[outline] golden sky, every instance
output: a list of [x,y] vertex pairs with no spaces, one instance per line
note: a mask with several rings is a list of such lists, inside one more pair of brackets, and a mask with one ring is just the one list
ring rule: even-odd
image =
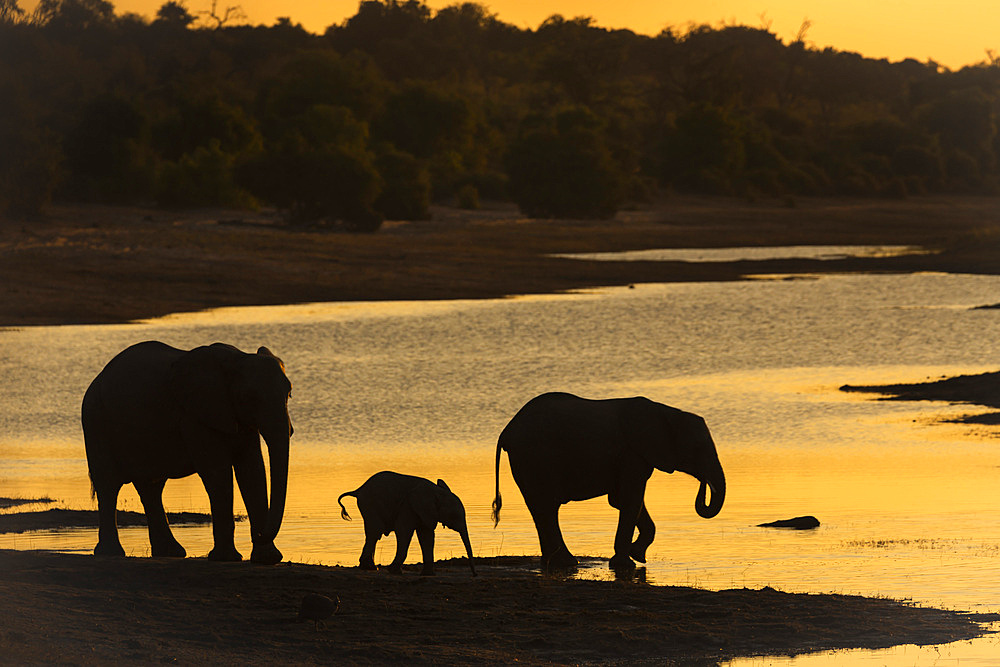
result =
[[[525,28],[535,28],[548,16],[559,12],[568,18],[591,15],[600,26],[628,28],[640,33],[655,34],[668,25],[683,28],[692,22],[715,25],[732,22],[757,27],[767,24],[786,44],[793,39],[804,19],[812,22],[806,40],[816,47],[831,46],[839,50],[858,52],[869,57],[897,60],[909,57],[922,61],[930,59],[953,69],[985,60],[987,48],[1000,52],[1000,0],[617,0],[494,0],[483,3],[503,21]],[[277,16],[288,16],[312,32],[320,32],[356,13],[358,0],[218,0],[219,7],[240,3],[252,24],[272,24]],[[164,0],[111,0],[119,13],[129,10],[151,17]],[[185,0],[191,13],[210,7],[211,0]],[[458,0],[430,0],[426,3],[433,9],[455,4]]]

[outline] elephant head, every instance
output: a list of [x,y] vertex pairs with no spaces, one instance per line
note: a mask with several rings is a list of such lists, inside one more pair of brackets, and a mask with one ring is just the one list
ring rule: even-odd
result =
[[[268,448],[271,486],[268,499],[261,462],[242,471],[240,465],[236,466],[237,480],[250,516],[255,552],[258,546],[270,545],[278,533],[282,520],[286,496],[289,459],[289,440],[294,431],[286,409],[292,386],[284,371],[284,364],[265,347],[259,348],[256,354],[248,354],[228,345],[218,343],[190,350],[173,365],[169,385],[175,401],[184,412],[205,428],[238,438],[239,446],[251,448],[250,458],[260,462],[259,436],[263,436]],[[268,559],[269,555],[261,555],[259,559]]]
[[423,524],[432,527],[439,522],[444,526],[458,533],[462,540],[466,550],[473,576],[476,575],[473,559],[473,555],[467,525],[465,508],[459,497],[453,493],[443,480],[438,479],[436,485],[426,485],[415,486],[410,497],[410,505]]
[[[695,502],[696,513],[703,518],[713,518],[721,511],[726,495],[726,480],[716,449],[715,443],[703,418],[697,415],[644,399],[634,399],[637,401],[627,415],[624,427],[629,435],[628,441],[636,453],[649,464],[669,474],[676,470],[686,473],[701,481]],[[712,497],[706,502],[709,489]]]

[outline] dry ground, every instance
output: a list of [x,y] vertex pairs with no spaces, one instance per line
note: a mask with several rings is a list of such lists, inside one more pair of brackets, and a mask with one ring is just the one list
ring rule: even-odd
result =
[[[437,209],[433,221],[387,224],[377,234],[365,235],[286,227],[272,214],[220,211],[167,212],[141,209],[96,207],[53,207],[42,221],[0,221],[0,326],[118,322],[227,305],[261,305],[325,301],[478,298],[640,282],[732,280],[749,273],[874,270],[879,271],[941,270],[984,273],[1000,272],[1000,199],[935,197],[905,200],[803,200],[793,207],[781,202],[747,203],[736,200],[675,199],[644,211],[623,212],[613,221],[531,221],[518,217],[516,210],[503,207],[473,212]],[[551,253],[655,248],[803,244],[886,244],[919,245],[943,251],[935,255],[834,261],[792,260],[698,264],[679,262],[593,262],[549,257]]]

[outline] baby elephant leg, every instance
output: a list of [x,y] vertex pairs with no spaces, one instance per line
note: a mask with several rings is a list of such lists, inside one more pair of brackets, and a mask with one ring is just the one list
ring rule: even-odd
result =
[[365,523],[365,542],[360,559],[359,565],[360,569],[367,570],[373,570],[377,569],[374,559],[376,544],[382,535],[381,530],[371,525],[367,520]]
[[397,542],[397,550],[395,558],[388,567],[389,571],[398,574],[402,572],[402,566],[406,558],[413,535],[414,529],[410,528],[402,529],[402,528],[395,531]]
[[422,576],[434,575],[434,557],[433,553],[434,547],[434,528],[422,528],[417,530],[417,536],[421,549],[423,561]]

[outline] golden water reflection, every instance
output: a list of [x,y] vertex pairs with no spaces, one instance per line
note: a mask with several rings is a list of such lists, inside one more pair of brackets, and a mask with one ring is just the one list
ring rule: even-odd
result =
[[926,254],[934,252],[920,247],[895,245],[884,246],[808,246],[697,248],[653,249],[612,252],[566,253],[552,255],[557,257],[595,261],[677,261],[702,263],[710,262],[757,261],[780,259],[800,259],[835,260],[854,257],[879,258]]
[[[729,486],[725,508],[717,518],[703,521],[693,511],[697,482],[687,475],[654,473],[647,490],[647,505],[659,531],[648,553],[647,579],[655,584],[691,585],[714,589],[769,586],[789,591],[852,593],[918,599],[927,603],[967,609],[998,606],[1000,596],[983,597],[983,583],[1000,580],[1000,537],[994,529],[1000,506],[997,488],[1000,478],[995,442],[971,439],[963,426],[917,426],[902,412],[874,429],[884,437],[896,431],[896,442],[865,443],[865,438],[825,451],[735,442],[716,434]],[[388,453],[365,443],[331,453],[293,449],[286,516],[277,544],[288,559],[302,562],[355,565],[363,539],[362,522],[341,520],[336,496],[360,485],[374,471],[390,469],[446,481],[466,504],[474,553],[485,556],[538,553],[537,537],[504,458],[501,465],[502,520],[495,530],[489,518],[494,486],[492,446],[472,454],[450,446],[431,463],[418,447]],[[49,472],[18,468],[17,450],[0,452],[6,460],[4,495],[58,497],[60,507],[93,508],[84,459],[70,457],[80,445],[51,443],[44,448],[49,455]],[[560,519],[569,549],[579,555],[610,557],[617,513],[602,498],[563,506]],[[0,536],[1,548],[46,548],[86,552],[93,548],[97,532],[91,528]],[[167,483],[164,500],[169,511],[208,511],[208,499],[196,476]],[[192,555],[204,555],[211,547],[211,526],[175,526],[176,535]],[[755,524],[805,514],[817,516],[823,525],[815,531],[791,531],[757,528]],[[144,528],[122,529],[123,546],[132,556],[149,554]],[[441,528],[436,547],[437,559],[465,553],[458,535]],[[119,508],[142,511],[131,487],[124,488]],[[377,561],[388,562],[394,551],[391,536],[380,541]],[[248,526],[237,524],[238,549],[249,554]],[[353,499],[344,499],[353,517],[359,519]],[[419,561],[418,549],[411,549],[410,562]],[[869,433],[871,423],[855,426]],[[244,512],[237,496],[236,512]]]
[[[843,384],[883,384],[990,371],[1000,354],[1000,319],[995,311],[972,311],[971,306],[996,301],[1000,277],[928,275],[833,276],[815,280],[637,286],[578,294],[476,302],[372,304],[312,304],[300,307],[217,311],[117,327],[52,327],[0,332],[0,355],[10,369],[0,403],[0,496],[55,497],[61,507],[93,509],[79,423],[79,402],[89,381],[118,350],[139,340],[158,339],[183,348],[223,339],[248,350],[265,343],[283,357],[296,388],[289,408],[295,425],[285,520],[276,543],[288,560],[353,566],[360,553],[364,534],[352,498],[345,501],[356,521],[342,522],[335,498],[383,468],[443,480],[465,501],[474,552],[483,556],[539,553],[535,531],[503,457],[500,476],[504,507],[499,528],[490,522],[495,436],[529,397],[555,388],[590,397],[641,395],[703,415],[715,438],[728,480],[727,504],[714,520],[702,520],[693,512],[697,482],[681,474],[653,473],[646,501],[658,529],[647,563],[648,582],[715,588],[770,586],[787,591],[883,595],[952,608],[982,611],[1000,610],[1000,534],[995,529],[1000,512],[1000,455],[996,431],[938,421],[977,410],[973,407],[879,401],[837,390]],[[616,515],[603,498],[565,506],[561,516],[566,542],[576,555],[611,556]],[[0,536],[0,548],[45,548],[89,553],[96,541],[96,528]],[[207,496],[196,477],[168,482],[164,496],[168,511],[208,511]],[[211,550],[211,526],[176,526],[176,536],[192,556]],[[755,524],[805,514],[820,518],[819,530],[800,532],[757,528]],[[465,555],[458,535],[440,528],[434,554],[439,558]],[[133,556],[149,553],[144,529],[123,529],[123,546]],[[141,504],[131,487],[125,488],[118,506],[139,511]],[[249,554],[249,527],[237,523],[237,547]],[[379,562],[391,560],[395,544],[391,536],[380,541]],[[580,576],[607,576],[601,562]]]

